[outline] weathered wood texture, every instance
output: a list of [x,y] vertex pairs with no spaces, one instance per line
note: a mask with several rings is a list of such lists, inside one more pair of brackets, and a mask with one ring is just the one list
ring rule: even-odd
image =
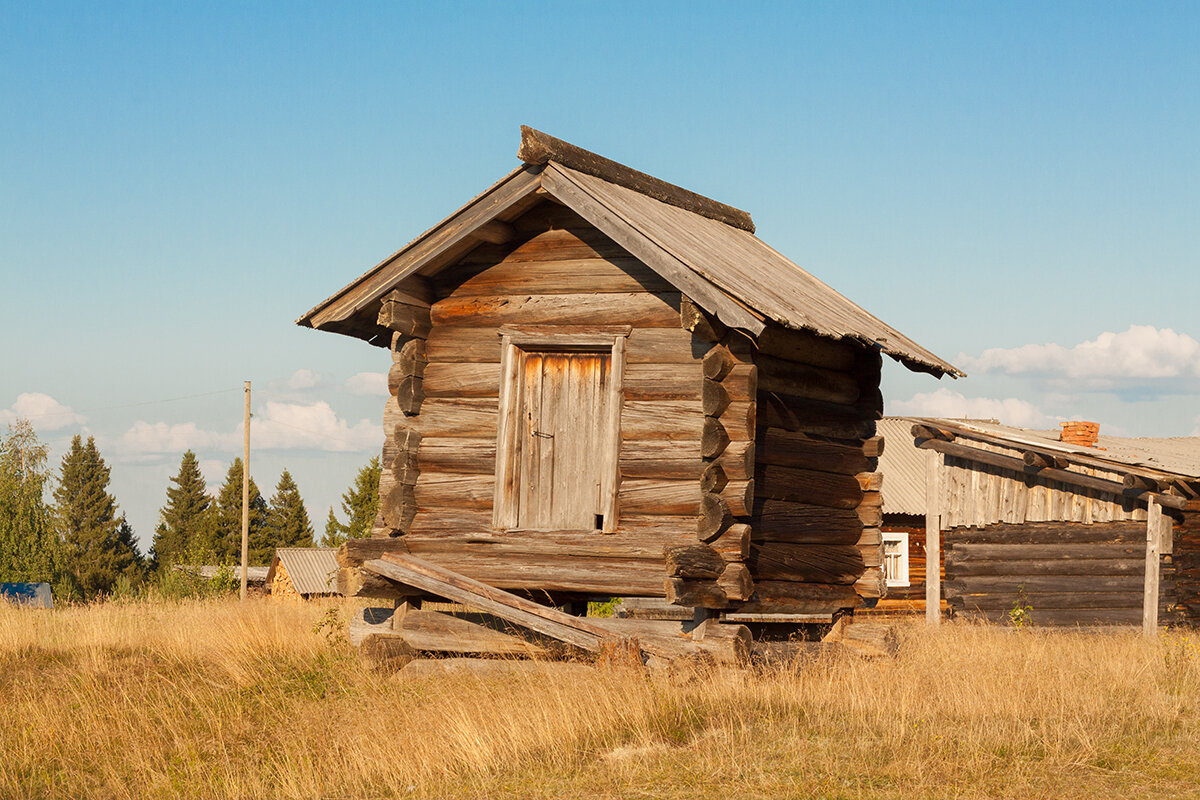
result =
[[[1016,608],[1028,608],[1028,619],[1036,625],[1102,624],[1107,623],[1134,624],[1142,621],[1143,587],[1145,578],[1146,526],[1145,522],[1109,522],[1086,525],[1025,523],[1021,525],[998,524],[983,528],[954,529],[944,532],[945,592],[949,605],[961,614],[997,618]],[[1160,573],[1161,608],[1165,615],[1174,612],[1176,595],[1173,575]]]
[[1176,619],[1191,624],[1200,623],[1200,503],[1193,501],[1175,519],[1172,541],[1171,570],[1176,589]]

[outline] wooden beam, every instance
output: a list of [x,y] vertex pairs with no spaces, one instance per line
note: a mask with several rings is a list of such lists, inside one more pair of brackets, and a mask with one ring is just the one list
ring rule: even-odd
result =
[[[1152,492],[1127,493],[1122,483],[1062,469],[1048,467],[1036,473],[1039,477],[1120,496],[1125,496],[1138,501],[1145,502],[1152,498],[1165,507],[1182,510],[1188,502],[1182,497]],[[1024,460],[955,443],[931,439],[920,443],[917,447],[933,450],[950,456],[992,465],[1013,471],[1019,474],[1026,474]]]
[[508,243],[516,238],[516,230],[509,224],[496,219],[492,219],[476,228],[471,232],[471,236],[489,243],[498,245]]
[[521,126],[522,138],[517,157],[527,164],[544,165],[552,161],[569,168],[633,190],[663,202],[753,233],[756,227],[748,213],[661,180],[526,126]]
[[926,605],[926,621],[929,626],[936,627],[941,623],[941,577],[940,573],[941,551],[940,533],[941,529],[940,476],[942,457],[936,452],[928,452],[926,456]]
[[1143,592],[1143,635],[1148,638],[1156,638],[1158,630],[1158,617],[1161,532],[1162,508],[1152,496],[1147,504],[1147,516],[1145,562],[1145,574]]
[[917,423],[911,426],[911,433],[914,438],[919,439],[931,439],[947,441],[953,441],[956,437],[954,433],[950,431],[930,425]]
[[1031,451],[1026,451],[1023,455],[1023,461],[1026,467],[1036,470],[1040,470],[1048,468],[1065,469],[1069,466],[1069,462],[1064,458],[1047,453]]

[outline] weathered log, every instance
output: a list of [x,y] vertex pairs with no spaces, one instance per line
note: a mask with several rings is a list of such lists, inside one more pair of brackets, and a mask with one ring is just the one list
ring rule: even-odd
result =
[[622,405],[621,422],[622,441],[636,441],[663,439],[694,444],[701,436],[707,418],[703,414],[700,401],[640,401],[628,400]]
[[590,528],[585,531],[496,531],[492,529],[493,515],[491,509],[466,509],[456,505],[421,508],[409,529],[410,534],[434,538],[438,537],[452,539],[464,537],[472,541],[489,539],[495,535],[501,535],[512,541],[524,541],[527,535],[530,541],[556,541],[553,537],[547,538],[547,534],[561,534],[566,537],[588,541],[601,539],[613,546],[636,547],[639,541],[658,542],[655,555],[661,555],[661,547],[680,538],[679,544],[695,542],[696,515],[667,516],[621,513],[617,532],[600,534]]
[[728,330],[726,326],[714,317],[709,315],[689,298],[685,296],[680,301],[680,326],[702,340],[710,342],[719,342]]
[[393,530],[406,531],[411,524],[416,514],[417,504],[414,491],[414,487],[402,484],[396,484],[382,497],[380,509],[384,523]]
[[699,642],[704,646],[711,647],[723,641],[731,650],[734,657],[730,663],[743,663],[749,656],[753,641],[751,632],[746,626],[722,622],[717,619],[710,617],[699,624],[692,631],[693,640]]
[[856,546],[862,558],[864,566],[868,568],[878,567],[882,567],[883,563],[883,549],[881,536],[874,541],[868,541],[864,542],[861,538]]
[[494,398],[431,398],[422,403],[420,414],[409,419],[409,424],[415,427],[423,437],[445,437],[494,438],[496,434],[498,414],[498,400]]
[[863,529],[863,523],[856,510],[831,508],[822,506],[759,498],[755,503],[753,517],[755,521],[754,539],[760,541],[790,542],[800,544],[853,544],[857,542]]
[[760,334],[757,340],[758,349],[761,353],[778,358],[836,370],[849,370],[854,366],[857,348],[853,345],[769,324]]
[[898,636],[894,626],[881,623],[870,623],[854,621],[850,618],[844,618],[835,625],[835,630],[822,641],[837,642],[850,651],[858,655],[870,658],[895,656],[899,648]]
[[729,481],[723,468],[719,462],[713,462],[708,464],[702,473],[700,479],[700,488],[703,493],[715,493],[720,494],[725,488],[728,485]]
[[389,602],[387,607],[368,607],[359,609],[346,628],[351,646],[358,647],[366,636],[379,634],[386,636],[392,634],[392,617],[396,611]]
[[910,432],[915,439],[933,439],[951,442],[955,440],[956,436],[954,432],[936,426],[931,424],[916,423],[911,426]]
[[529,253],[529,241],[500,261],[490,264],[463,264],[440,271],[437,279],[445,288],[439,296],[459,296],[578,293],[584,292],[607,293],[626,293],[646,291],[658,293],[676,291],[674,286],[636,258],[624,256],[553,259],[543,258],[536,261],[536,268],[531,268],[530,260],[521,258]]
[[379,325],[400,333],[406,336],[424,338],[429,334],[431,327],[430,306],[415,306],[398,298],[392,299],[385,298],[381,305],[377,321]]
[[1020,558],[991,560],[961,559],[953,548],[945,552],[944,563],[948,580],[953,580],[961,577],[990,575],[995,576],[1104,575],[1140,575],[1144,573],[1145,558],[1069,560],[1046,561]]
[[686,622],[679,621],[626,618],[588,618],[591,622],[607,630],[614,636],[629,638],[638,638],[639,642],[648,640],[656,644],[664,654],[671,650],[675,658],[684,658],[705,655],[718,663],[733,664],[743,663],[748,656],[752,637],[749,629],[742,625],[707,622],[701,627],[692,629],[690,614]]
[[[501,359],[501,340],[494,329],[484,327],[438,326],[430,332],[426,345],[427,360],[487,363],[499,363]],[[676,327],[666,328],[633,328],[627,340],[626,351],[626,364],[695,364],[691,334]],[[573,331],[588,334],[602,329],[583,327],[572,327]],[[521,268],[529,275],[528,264],[520,264]]]
[[1005,593],[1075,592],[1084,593],[1111,592],[1137,592],[1140,596],[1144,575],[1000,575],[958,576],[944,583],[946,596]]
[[711,493],[701,494],[700,513],[697,523],[697,536],[701,541],[709,542],[726,531],[734,522],[734,517],[727,502],[720,495]]
[[392,436],[392,441],[398,449],[410,452],[416,452],[422,439],[420,431],[406,423],[401,423],[393,426],[391,430]]
[[728,391],[721,383],[707,378],[703,380],[701,396],[703,410],[706,415],[712,417],[720,417],[730,404],[730,396]]
[[1009,610],[1019,607],[1029,607],[1033,611],[1082,610],[1092,608],[1142,608],[1144,600],[1142,591],[1106,592],[1068,592],[1001,592],[984,594],[954,595],[949,602],[954,608],[993,610]]
[[864,598],[870,599],[881,598],[885,596],[887,592],[886,580],[881,568],[877,567],[865,568],[862,576],[854,584],[855,591]]
[[[1029,615],[1029,623],[1036,627],[1076,626],[1085,625],[1140,625],[1142,621],[1142,610],[1140,606],[1135,608],[1033,609]],[[977,610],[969,606],[965,607],[955,606],[957,613],[977,619],[981,618],[994,622],[1011,624],[1009,614],[1012,609]]]
[[367,538],[352,538],[343,543],[336,551],[336,559],[342,568],[359,567],[366,560],[379,558],[386,552],[398,552],[402,553],[408,551],[403,537],[371,537]]
[[839,584],[852,584],[862,576],[866,568],[858,548],[853,545],[822,545],[763,542],[752,544],[748,562],[754,576],[759,579]]
[[755,490],[755,483],[752,479],[741,481],[729,481],[720,494],[728,505],[731,512],[735,517],[745,517],[750,516],[753,507]]
[[414,658],[403,666],[400,673],[406,681],[433,678],[443,678],[467,675],[480,679],[517,675],[534,676],[558,676],[571,679],[585,678],[595,673],[595,667],[589,664],[571,661],[525,660],[509,658],[475,657],[434,657],[430,658]]
[[800,363],[785,361],[761,355],[755,362],[758,369],[758,387],[763,391],[779,393],[807,399],[852,406],[860,397],[860,387],[854,376],[845,372],[829,370]]
[[413,338],[405,340],[403,344],[395,354],[392,368],[389,372],[389,393],[396,394],[392,384],[393,379],[397,381],[401,378],[409,376],[422,377],[428,361],[426,340]]
[[709,543],[710,547],[721,555],[724,560],[730,562],[740,562],[748,558],[750,549],[752,532],[751,525],[744,523],[734,523]]
[[728,599],[733,600],[747,600],[752,596],[754,584],[750,570],[744,563],[731,562],[727,564],[717,579],[717,583]]
[[878,491],[868,491],[862,493],[862,500],[860,501],[859,508],[868,507],[877,508],[881,507],[882,499],[882,494]]
[[621,480],[619,491],[619,507],[625,512],[636,514],[667,515],[693,515],[698,513],[701,495],[699,487],[695,481],[684,480],[632,479]]
[[425,398],[423,379],[412,376],[401,378],[396,387],[395,398],[399,408],[405,415],[417,415]]
[[417,507],[452,506],[485,510],[493,507],[495,492],[495,475],[475,475],[452,473],[446,474],[423,472],[420,479],[414,488],[414,499]]
[[1077,543],[1055,544],[1028,544],[1014,545],[1010,544],[960,543],[952,540],[947,548],[947,557],[952,550],[956,560],[1003,560],[1020,559],[1049,561],[1056,560],[1099,560],[1144,557],[1144,543]]
[[946,533],[947,541],[954,545],[964,544],[1027,545],[1031,544],[1054,545],[1078,543],[1125,543],[1139,545],[1134,552],[1144,550],[1146,531],[1146,521],[1109,521],[1082,525],[1075,522],[1050,522],[988,525],[984,528],[957,528]]
[[863,440],[863,455],[869,458],[876,458],[883,455],[885,442],[884,436],[876,435]]
[[726,562],[716,550],[703,544],[683,547],[665,547],[663,553],[665,559],[668,576],[693,579],[716,579],[726,569]]
[[877,506],[868,506],[860,504],[856,511],[857,515],[864,526],[881,526],[883,521],[882,509]]
[[[516,530],[492,531],[485,527],[474,529],[462,529],[450,535],[411,532],[402,537],[408,552],[432,558],[435,553],[438,561],[448,563],[453,557],[461,555],[465,560],[488,561],[510,558],[517,562],[527,558],[530,564],[551,562],[558,556],[563,567],[569,567],[573,559],[601,559],[611,563],[626,560],[646,560],[661,562],[664,547],[697,546],[693,520],[686,520],[691,523],[659,528],[641,528],[634,531],[622,530],[613,533],[599,534],[593,530],[564,531]],[[652,571],[653,565],[632,565],[635,572],[644,568]],[[406,552],[398,548],[391,548],[387,552]],[[682,520],[686,518],[660,517],[667,520]]]
[[495,438],[427,438],[421,442],[419,449],[415,451],[408,451],[410,457],[415,455],[416,466],[422,470],[434,473],[456,473],[486,475],[495,473],[496,443]]
[[382,673],[396,672],[404,667],[415,658],[416,652],[401,638],[394,635],[372,634],[364,637],[358,649],[359,658],[372,670]]
[[705,417],[701,438],[701,455],[706,458],[715,458],[723,452],[730,442],[730,437],[724,425],[718,420],[711,417]]
[[719,585],[714,581],[696,581],[679,578],[667,578],[665,584],[665,595],[668,602],[676,605],[689,606],[695,608],[725,608],[728,604],[728,599]]
[[863,531],[856,543],[860,548],[869,546],[878,548],[882,546],[882,533],[880,529],[876,527],[864,527]]
[[622,324],[637,327],[665,327],[678,325],[680,296],[676,293],[654,294],[641,291],[637,293],[532,295],[485,296],[448,297],[432,305],[431,318],[434,326],[493,327],[508,324],[537,325],[548,324],[571,325],[605,325]]
[[759,428],[771,427],[840,439],[858,441],[876,435],[876,426],[874,419],[851,406],[818,403],[760,390],[758,394]]
[[863,501],[863,493],[855,477],[819,471],[760,464],[755,476],[757,494],[763,498],[827,506],[833,508],[854,509]]
[[489,243],[498,245],[510,242],[516,238],[517,234],[512,225],[497,219],[492,219],[472,229],[470,235],[475,238]]
[[727,392],[732,402],[740,403],[745,402],[755,402],[757,398],[759,374],[758,367],[751,363],[737,363],[720,382]]
[[722,454],[718,456],[715,463],[720,464],[726,475],[731,480],[737,480],[753,478],[756,454],[756,444],[751,440],[742,440],[740,441],[731,441]]
[[394,633],[402,637],[406,643],[416,651],[531,656],[544,654],[546,649],[527,639],[506,633],[475,621],[483,619],[479,614],[466,618],[438,612],[420,610],[407,612],[393,627]]
[[755,440],[756,418],[756,403],[749,401],[732,401],[721,416],[720,421],[725,428],[731,441],[751,441]]
[[364,597],[384,599],[400,599],[413,592],[402,587],[373,573],[357,567],[339,568],[336,580],[338,593],[345,597]]
[[[423,397],[498,397],[500,384],[500,364],[478,363],[432,362],[426,367],[421,382],[423,389]],[[398,387],[404,387],[402,381]],[[397,397],[401,396],[397,388]]]
[[664,440],[649,439],[631,443],[621,448],[619,455],[620,471],[623,478],[651,478],[693,480],[699,479],[707,465],[701,458],[698,441]]
[[1171,487],[1172,481],[1168,479],[1157,479],[1144,475],[1131,473],[1124,476],[1122,484],[1126,490],[1134,490],[1140,492],[1161,492],[1165,491]]
[[663,364],[627,364],[622,378],[622,390],[626,400],[695,400],[702,399],[702,378],[699,364],[693,362],[688,364],[667,363]]
[[779,428],[760,429],[757,439],[757,458],[761,463],[778,466],[806,468],[846,474],[853,474],[868,471],[871,461],[864,455],[862,447],[813,438],[803,433],[786,431]]
[[704,377],[711,380],[720,382],[726,376],[738,362],[725,345],[717,345],[707,352],[703,359],[702,366]]
[[415,486],[419,476],[420,472],[416,459],[416,454],[407,452],[399,452],[389,465],[389,470],[396,483],[411,486]]
[[876,472],[863,472],[855,475],[861,490],[864,492],[874,491],[875,492],[881,491],[882,487],[883,477],[882,473]]
[[827,614],[838,610],[862,607],[863,601],[852,586],[788,581],[768,581],[758,577],[754,584],[754,591],[749,601],[737,607],[740,613],[817,614]]

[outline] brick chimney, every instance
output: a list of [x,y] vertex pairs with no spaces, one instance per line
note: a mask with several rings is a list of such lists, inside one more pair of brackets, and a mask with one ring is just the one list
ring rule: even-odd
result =
[[1064,443],[1096,448],[1098,442],[1099,430],[1099,423],[1084,421],[1070,421],[1060,423],[1060,441]]

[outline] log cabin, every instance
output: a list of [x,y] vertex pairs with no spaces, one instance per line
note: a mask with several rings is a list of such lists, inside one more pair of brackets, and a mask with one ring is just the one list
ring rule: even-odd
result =
[[340,552],[339,588],[345,595],[400,599],[398,586],[359,567],[392,550],[444,565],[480,582],[568,605],[599,596],[658,598],[715,615],[832,615],[884,593],[876,420],[881,416],[880,361],[885,354],[917,372],[958,377],[959,370],[851,302],[757,238],[750,215],[528,128],[523,128],[518,168],[298,320],[299,325],[358,338],[390,351],[380,512],[370,539],[349,542]]
[[[877,424],[889,445],[878,467],[886,479],[882,502],[886,598],[875,603],[870,613],[929,612],[936,602],[942,613],[1005,622],[1018,618],[1036,625],[1142,625],[1150,631],[1164,624],[1196,622],[1200,611],[1200,437],[1155,439],[1101,436],[1095,422],[1065,422],[1059,431],[1034,431],[989,421],[888,417]],[[940,564],[939,581],[928,580],[932,563]]]

